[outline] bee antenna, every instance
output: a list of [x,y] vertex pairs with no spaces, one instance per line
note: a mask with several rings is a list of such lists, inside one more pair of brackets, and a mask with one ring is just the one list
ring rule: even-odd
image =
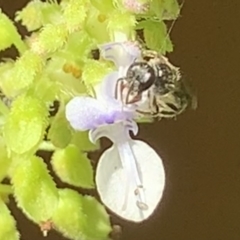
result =
[[160,51],[161,54],[162,51],[167,38],[170,34],[176,22],[176,21],[178,18],[182,9],[184,4],[185,4],[185,0],[183,0],[180,6],[179,10],[179,14],[173,21],[169,29],[168,30],[162,45],[162,47]]

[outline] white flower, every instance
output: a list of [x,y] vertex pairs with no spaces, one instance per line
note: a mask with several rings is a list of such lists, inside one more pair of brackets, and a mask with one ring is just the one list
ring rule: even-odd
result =
[[110,73],[97,88],[97,98],[83,97],[75,97],[66,105],[66,116],[72,127],[78,131],[89,130],[89,138],[93,142],[102,137],[108,137],[113,143],[112,147],[106,150],[100,158],[96,172],[96,183],[97,189],[102,201],[108,208],[121,217],[127,220],[137,222],[145,220],[153,213],[162,197],[165,184],[165,175],[162,161],[155,151],[147,144],[142,141],[132,139],[129,132],[132,132],[135,136],[138,132],[138,127],[135,121],[133,120],[136,114],[134,105],[129,105],[125,106],[120,100],[115,98],[116,85],[119,78],[124,77],[127,67],[139,57],[140,53],[138,47],[127,42],[123,43],[111,43],[100,46],[101,53],[106,59],[111,60],[116,64],[118,71]]

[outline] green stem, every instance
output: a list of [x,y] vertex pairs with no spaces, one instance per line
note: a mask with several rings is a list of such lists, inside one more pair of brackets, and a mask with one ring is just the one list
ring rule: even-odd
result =
[[24,55],[22,54],[27,50],[27,46],[21,38],[17,38],[16,40],[15,38],[14,44],[18,51],[20,55]]
[[40,150],[47,151],[55,151],[56,149],[56,148],[51,142],[47,141],[43,141],[40,145],[38,149]]

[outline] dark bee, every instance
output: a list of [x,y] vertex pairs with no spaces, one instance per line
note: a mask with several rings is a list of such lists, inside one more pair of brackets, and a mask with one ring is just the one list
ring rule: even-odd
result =
[[173,118],[180,114],[189,106],[192,101],[192,97],[186,86],[185,82],[182,79],[179,69],[170,63],[167,58],[153,51],[147,50],[142,51],[142,59],[133,63],[128,69],[125,78],[119,79],[122,83],[122,89],[128,88],[125,99],[125,104],[135,103],[141,100],[143,93],[147,93],[147,104],[140,106],[137,110],[140,115],[161,118]]
[[134,103],[140,100],[141,98],[141,94],[145,91],[149,89],[154,83],[156,78],[156,74],[154,68],[150,66],[147,62],[143,61],[139,61],[141,62],[135,62],[129,66],[129,67],[126,73],[126,77],[118,80],[122,83],[122,90],[125,86],[127,88],[127,92],[126,94],[125,101],[124,99],[125,104],[129,104]]

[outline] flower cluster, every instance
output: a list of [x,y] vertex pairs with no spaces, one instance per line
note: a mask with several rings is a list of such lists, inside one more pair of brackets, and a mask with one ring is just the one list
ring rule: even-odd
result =
[[[39,227],[44,234],[53,229],[69,239],[102,240],[109,239],[113,228],[105,206],[124,219],[137,222],[147,219],[153,212],[162,197],[165,178],[161,159],[153,149],[145,142],[134,139],[138,132],[136,120],[136,108],[146,102],[146,96],[134,104],[124,105],[119,94],[121,90],[118,83],[119,78],[125,77],[127,67],[140,56],[140,50],[133,42],[140,39],[139,29],[144,40],[143,47],[164,53],[172,51],[172,45],[164,20],[174,20],[179,15],[179,6],[176,0],[68,0],[52,1],[30,0],[24,8],[16,12],[14,20],[21,23],[29,33],[25,36],[20,34],[13,20],[8,17],[4,10],[0,9],[0,50],[3,55],[12,45],[17,51],[17,56],[12,59],[3,56],[0,63],[0,211],[0,239],[18,240],[26,236],[20,236],[16,222],[8,206],[8,196],[12,195],[18,207],[26,217]],[[96,175],[87,153],[99,149],[100,138],[106,136],[113,142],[112,146],[103,153],[99,160],[96,171]],[[103,203],[100,203],[95,197],[84,195],[72,188],[97,189]],[[49,165],[60,182],[69,184],[65,189],[57,185],[49,169]],[[42,151],[51,152],[49,159],[41,155]],[[100,50],[100,58],[95,54]]]

